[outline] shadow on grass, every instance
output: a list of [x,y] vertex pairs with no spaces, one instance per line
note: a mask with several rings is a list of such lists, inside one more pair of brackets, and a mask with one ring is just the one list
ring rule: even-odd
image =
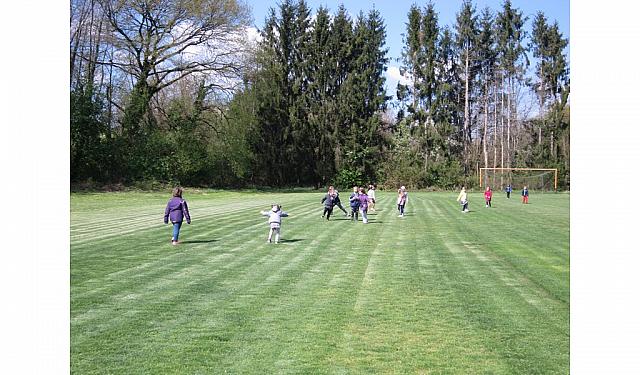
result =
[[219,240],[211,239],[209,240],[192,240],[180,241],[181,244],[190,244],[207,243],[211,243],[216,242]]
[[293,243],[302,241],[306,241],[306,239],[280,239],[279,242],[282,243]]

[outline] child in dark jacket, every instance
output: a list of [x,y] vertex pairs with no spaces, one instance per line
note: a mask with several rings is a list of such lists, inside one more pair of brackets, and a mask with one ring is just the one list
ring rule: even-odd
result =
[[348,215],[346,210],[345,209],[342,205],[339,196],[339,191],[332,186],[330,188],[333,192],[332,194],[334,198],[334,206],[336,206],[344,212],[345,217]]
[[350,196],[349,199],[351,210],[351,219],[355,221],[358,221],[358,212],[360,204],[358,188],[358,186],[354,186],[353,188],[353,192]]
[[191,219],[186,201],[182,197],[183,189],[180,187],[175,187],[172,192],[172,197],[167,204],[164,217],[164,223],[168,225],[169,219],[173,225],[173,233],[171,241],[172,245],[177,245],[179,242],[179,233],[184,218],[186,218],[187,224],[191,224]]
[[320,203],[324,203],[324,210],[321,218],[325,218],[325,214],[328,221],[332,213],[333,208],[335,204],[334,196],[332,187],[330,187],[327,193],[323,198]]

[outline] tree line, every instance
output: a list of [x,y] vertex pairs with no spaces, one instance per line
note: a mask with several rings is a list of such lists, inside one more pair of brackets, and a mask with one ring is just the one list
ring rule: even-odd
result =
[[[250,16],[247,7],[238,1],[210,1],[150,0],[143,1],[75,0],[71,2],[71,181],[121,182],[156,181],[196,186],[320,186],[332,183],[341,186],[371,182],[386,185],[402,184],[418,188],[447,188],[475,182],[479,167],[533,167],[560,168],[561,185],[568,186],[569,167],[568,64],[564,51],[568,41],[541,11],[535,16],[530,34],[524,27],[527,18],[507,0],[496,13],[486,7],[479,13],[470,1],[464,1],[453,26],[441,25],[433,3],[412,6],[408,13],[401,61],[404,80],[398,85],[395,99],[385,95],[385,72],[389,62],[384,19],[375,7],[352,18],[342,5],[333,13],[321,6],[313,13],[304,0],[284,0],[269,12],[257,43],[247,42],[246,34]],[[528,53],[532,54],[535,64],[531,66]]]

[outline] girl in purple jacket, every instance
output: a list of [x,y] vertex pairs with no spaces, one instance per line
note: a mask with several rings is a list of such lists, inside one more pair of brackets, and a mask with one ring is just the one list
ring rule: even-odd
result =
[[189,213],[187,203],[182,197],[183,188],[179,187],[174,188],[172,193],[173,197],[169,201],[165,209],[164,222],[166,225],[170,219],[173,226],[173,235],[171,241],[172,245],[177,245],[178,243],[180,229],[184,218],[186,218],[187,224],[191,224],[191,219]]
[[368,223],[367,213],[368,207],[368,201],[369,199],[364,189],[364,187],[360,187],[359,192],[358,199],[360,203],[359,208],[362,218],[364,224]]

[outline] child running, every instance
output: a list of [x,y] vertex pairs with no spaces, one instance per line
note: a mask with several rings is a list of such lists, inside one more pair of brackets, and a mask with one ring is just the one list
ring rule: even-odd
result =
[[485,206],[486,208],[490,208],[491,206],[492,192],[490,187],[488,185],[484,194],[485,200]]
[[507,195],[507,199],[510,199],[510,195],[512,191],[511,183],[510,185],[509,183],[505,189]]
[[360,204],[359,197],[358,187],[354,185],[353,190],[353,191],[350,196],[349,199],[351,210],[351,218],[353,222],[353,220],[358,221],[358,212]]
[[462,212],[465,213],[469,212],[468,205],[467,194],[465,186],[463,186],[461,190],[457,199],[457,201],[459,201],[462,206]]
[[367,194],[369,198],[369,204],[368,208],[373,212],[375,212],[375,186],[372,184],[369,185],[369,191],[368,189]]
[[528,200],[529,194],[527,187],[528,186],[524,186],[524,187],[521,194],[522,194],[522,203],[524,204],[528,204]]
[[321,201],[321,203],[324,203],[324,210],[321,218],[325,218],[325,214],[328,221],[332,213],[335,203],[333,193],[333,187],[331,186],[326,194]]
[[338,206],[343,212],[346,218],[346,216],[348,216],[347,212],[343,206],[342,205],[339,197],[339,193],[337,189],[336,189],[332,186],[330,186],[330,190],[333,190],[334,204],[334,206]]
[[363,223],[366,224],[368,223],[367,213],[368,205],[368,201],[369,199],[365,191],[364,187],[360,187],[359,192],[358,198],[359,202],[359,210],[362,217]]
[[277,204],[273,204],[271,211],[260,211],[261,215],[265,216],[269,216],[268,222],[270,226],[270,229],[267,241],[269,243],[271,243],[273,234],[275,233],[275,241],[276,245],[279,241],[281,224],[281,217],[287,217],[289,214],[281,210],[281,206]]
[[405,186],[401,186],[398,192],[397,204],[397,208],[400,214],[399,213],[398,217],[404,217],[404,212],[405,204],[407,203],[408,199],[408,194],[406,190]]
[[179,233],[184,218],[186,217],[187,224],[191,224],[191,219],[186,201],[182,197],[183,189],[180,187],[175,187],[172,192],[172,197],[167,204],[164,216],[164,223],[168,225],[169,219],[173,225],[173,234],[171,240],[171,244],[175,246],[179,243]]

